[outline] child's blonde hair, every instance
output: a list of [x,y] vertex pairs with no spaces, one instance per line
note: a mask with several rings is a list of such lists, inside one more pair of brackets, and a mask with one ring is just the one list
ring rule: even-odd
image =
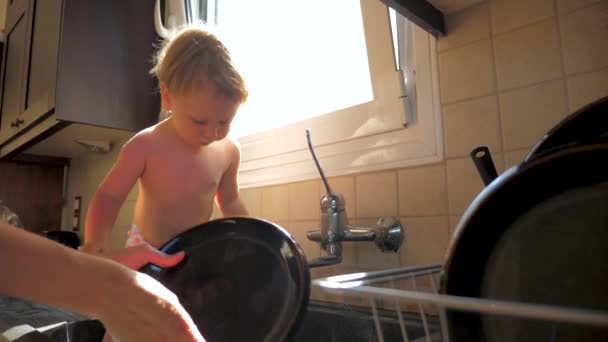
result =
[[155,57],[155,65],[150,72],[157,77],[160,83],[165,85],[171,93],[186,94],[211,86],[211,89],[228,98],[241,103],[245,102],[248,96],[248,92],[244,80],[233,64],[229,52],[223,43],[211,32],[202,25],[191,25],[183,28],[163,44]]

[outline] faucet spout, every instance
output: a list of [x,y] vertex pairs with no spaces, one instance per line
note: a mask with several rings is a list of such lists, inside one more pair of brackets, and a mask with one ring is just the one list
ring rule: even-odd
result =
[[324,256],[326,257],[320,257],[315,259],[311,261],[309,261],[309,267],[317,267],[328,266],[338,264],[341,262],[341,258],[329,256]]
[[327,266],[340,263],[342,260],[342,245],[338,242],[332,242],[324,244],[325,249],[328,255],[317,258],[309,262],[309,267],[314,267]]

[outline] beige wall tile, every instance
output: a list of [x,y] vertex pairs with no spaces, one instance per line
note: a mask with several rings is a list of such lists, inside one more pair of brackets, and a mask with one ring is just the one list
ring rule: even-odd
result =
[[[345,202],[345,206],[347,213],[349,219],[357,217],[356,212],[355,182],[355,176],[341,176],[339,177],[332,177],[328,178],[328,182],[333,192],[340,193],[344,198]],[[320,210],[320,199],[326,192],[323,182],[319,182],[319,195],[320,193],[319,201],[317,201],[319,210]]]
[[559,17],[561,31],[565,66],[567,74],[589,71],[608,66],[608,2],[604,1],[595,4]]
[[505,152],[504,153],[504,157],[505,169],[511,168],[511,167],[521,163],[530,151],[531,150],[527,148],[525,149],[521,149]]
[[126,239],[127,241],[127,234],[128,232],[131,227],[130,223],[129,225],[115,225],[114,229],[112,230],[111,243],[111,248],[115,249],[119,249],[125,247]]
[[329,276],[332,275],[328,273],[328,267],[316,267],[314,268],[310,268],[311,280],[322,278],[324,278]]
[[263,188],[251,188],[247,189],[241,189],[239,195],[244,203],[244,204],[248,211],[250,216],[255,217],[260,217],[263,215],[262,208],[263,203],[262,198]]
[[452,49],[439,53],[439,73],[441,96],[441,103],[448,103],[469,98],[492,94],[495,90],[495,80],[491,47],[491,40],[483,40],[458,48]]
[[461,215],[450,215],[449,218],[449,229],[450,241],[453,239],[454,235],[455,232],[462,217]]
[[569,112],[572,113],[584,106],[600,98],[608,95],[608,69],[603,69],[603,70],[571,76],[567,78],[567,82],[569,102]]
[[438,40],[438,51],[443,51],[452,48],[457,47],[483,39],[490,38],[489,19],[488,5],[484,3],[479,5],[470,7],[462,11],[445,16],[446,29],[448,34]]
[[[447,178],[449,211],[450,215],[462,215],[472,201],[484,187],[482,180],[471,158],[447,159]],[[504,169],[503,157],[501,153],[491,155],[499,175]]]
[[133,222],[134,209],[135,207],[134,202],[125,202],[120,209],[116,219],[115,226],[123,225],[126,226],[130,226]]
[[447,215],[447,185],[445,163],[435,165],[413,168],[407,168],[398,171],[399,197],[399,215],[404,216],[422,216]]
[[399,289],[413,291],[417,291],[429,293],[436,293],[439,285],[438,276],[436,274],[432,276],[427,275],[415,277],[410,277],[399,280],[395,282],[395,287]]
[[320,206],[320,200],[321,198],[319,186],[320,181],[316,180],[294,183],[288,184],[289,190],[289,217],[290,221],[299,220],[319,220],[321,215]]
[[371,218],[376,220],[381,217],[386,216],[397,216],[397,194],[398,190],[397,183],[397,171],[385,171],[381,172],[359,175],[355,176],[356,190],[356,210],[358,218]]
[[459,157],[468,156],[473,149],[478,146],[485,145],[492,151],[500,151],[502,147],[500,136],[498,105],[496,96],[490,96],[444,106],[444,129],[446,157]]
[[[378,270],[392,268],[398,268],[400,265],[400,260],[399,253],[395,252],[384,252],[379,249],[373,241],[367,242],[358,242],[354,243],[356,247],[357,261],[357,267],[361,269],[372,270]],[[355,225],[362,227],[373,227],[377,220],[367,219],[360,219],[355,221]]]
[[451,14],[460,11],[465,11],[472,6],[485,1],[486,0],[442,0],[438,1],[430,1],[445,14]]
[[374,270],[379,270],[400,267],[400,261],[399,254],[395,252],[383,252],[372,242],[356,242],[357,264],[358,267],[367,268]]
[[80,167],[81,162],[80,158],[73,158],[70,164],[67,188],[69,204],[62,209],[62,230],[72,231],[73,206],[71,201],[73,200],[75,196],[83,196],[81,206],[80,229],[79,235],[83,240],[84,222],[86,215],[86,209],[88,205],[89,199],[84,197],[82,190],[84,187],[83,185],[86,181],[86,176],[83,171],[81,165]]
[[448,216],[439,216],[437,217],[403,217],[401,219],[405,226],[407,236],[405,246],[401,251],[401,262],[402,266],[421,265],[442,262],[450,240]]
[[289,221],[285,221],[281,220],[282,221],[274,221],[273,223],[289,231],[288,228],[289,224],[290,225]]
[[320,245],[316,242],[309,240],[306,236],[307,231],[318,229],[319,225],[319,221],[301,221],[293,222],[293,221],[281,226],[288,230],[289,232],[300,246],[304,249],[304,253],[305,253],[308,259],[313,259],[319,257],[321,254],[320,249]]
[[[314,268],[310,268],[311,281],[320,278],[324,278],[330,275],[327,267],[318,267]],[[316,287],[311,284],[311,300],[323,301],[327,301],[326,295],[326,291],[324,289]]]
[[567,115],[567,107],[564,81],[558,80],[500,94],[500,102],[504,148],[508,150],[522,148],[527,148],[532,146],[550,129]]
[[553,0],[490,0],[491,21],[494,34],[498,34],[536,22],[554,15],[553,6]]
[[88,156],[82,158],[82,162],[81,166],[87,174],[87,183],[83,185],[85,186],[87,192],[90,192],[92,196],[94,192],[99,186],[105,178],[108,173],[113,165],[114,159],[110,159],[109,157],[104,158],[104,156]]
[[332,276],[340,274],[336,267],[338,265],[331,265],[333,266],[311,268],[311,275],[312,279],[329,277]]
[[313,301],[327,301],[327,299],[324,291],[321,289],[314,286],[311,286],[310,293],[310,300]]
[[577,9],[597,3],[597,0],[557,0],[557,5],[558,11],[560,14],[564,14],[568,12],[570,12]]
[[[70,169],[68,183],[68,195],[70,199],[76,196],[82,196],[82,206],[81,223],[79,235],[82,239],[84,236],[84,224],[89,204],[95,192],[110,170],[114,163],[122,146],[126,140],[118,141],[113,145],[117,146],[108,154],[97,154],[83,153],[72,159]],[[62,222],[62,229],[71,230],[71,226],[73,210],[70,205],[63,209]],[[125,205],[129,205],[133,206],[138,192],[136,183],[125,201]],[[117,220],[117,224],[122,224],[130,226],[131,217],[127,219]],[[122,246],[121,237],[114,242]]]
[[[439,288],[440,280],[438,274],[431,274],[427,275],[423,275],[412,278],[407,278],[400,281],[397,286],[404,290],[428,293],[437,293]],[[438,315],[438,309],[433,305],[428,304],[422,305],[410,302],[402,301],[400,303],[401,309],[406,312],[411,312],[415,314],[419,314],[421,306],[426,314],[433,314]]]
[[342,265],[346,267],[358,267],[357,244],[358,243],[352,242],[342,242]]
[[557,28],[554,17],[530,26],[503,34],[495,37],[494,41],[498,86],[500,90],[510,89],[557,78],[562,74]]
[[286,185],[273,186],[262,188],[262,218],[266,219],[270,221],[288,220],[289,208],[288,199],[289,201],[288,186]]
[[138,199],[137,198],[139,191],[138,192],[139,188],[137,182],[133,187],[131,191],[129,193],[126,199],[126,201],[130,201],[134,202]]

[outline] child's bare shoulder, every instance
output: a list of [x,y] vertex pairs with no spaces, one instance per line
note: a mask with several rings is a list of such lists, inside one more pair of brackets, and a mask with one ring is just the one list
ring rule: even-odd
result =
[[241,149],[239,141],[236,138],[232,137],[226,137],[221,141],[224,147],[224,153],[228,154],[229,156],[238,158],[240,157]]
[[149,150],[153,149],[158,140],[162,139],[159,129],[159,125],[155,125],[140,131],[134,135],[123,145],[122,150],[125,153],[133,153],[144,154]]

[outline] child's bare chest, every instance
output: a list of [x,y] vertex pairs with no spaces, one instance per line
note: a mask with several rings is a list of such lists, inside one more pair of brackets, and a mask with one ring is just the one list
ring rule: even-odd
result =
[[184,153],[169,152],[156,155],[147,162],[143,177],[140,179],[143,190],[149,192],[166,200],[205,198],[214,195],[224,172],[228,166],[225,156],[217,151],[210,149],[195,155]]

